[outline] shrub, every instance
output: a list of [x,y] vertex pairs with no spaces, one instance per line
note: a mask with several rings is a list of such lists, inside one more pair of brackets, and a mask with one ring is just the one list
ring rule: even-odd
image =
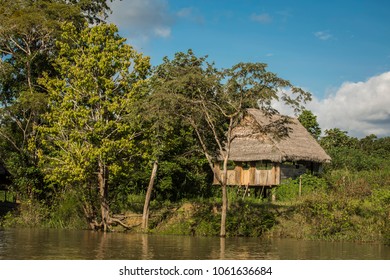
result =
[[244,236],[257,237],[262,236],[264,232],[272,228],[276,223],[276,218],[274,214],[268,209],[266,204],[256,203],[244,200],[238,200],[237,202],[231,205],[227,218],[227,231],[229,236]]
[[[277,200],[282,201],[287,201],[295,199],[299,197],[299,184],[300,178],[295,179],[287,179],[283,181],[281,185],[276,188],[276,194]],[[324,178],[320,178],[310,174],[305,174],[301,176],[302,184],[302,195],[308,194],[314,191],[322,191],[326,190],[327,186],[326,180]]]

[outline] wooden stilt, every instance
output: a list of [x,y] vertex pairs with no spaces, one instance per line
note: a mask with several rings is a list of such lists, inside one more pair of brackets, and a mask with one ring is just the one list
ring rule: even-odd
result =
[[299,179],[299,197],[301,197],[302,193],[302,176],[300,176]]
[[244,199],[247,194],[249,189],[249,185],[246,185],[243,197]]

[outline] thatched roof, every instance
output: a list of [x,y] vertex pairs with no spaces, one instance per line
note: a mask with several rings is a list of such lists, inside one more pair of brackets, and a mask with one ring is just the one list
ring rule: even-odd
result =
[[310,134],[300,123],[297,119],[279,115],[266,115],[261,110],[255,109],[248,109],[247,114],[242,121],[240,125],[233,130],[234,139],[231,144],[231,149],[229,159],[236,161],[250,161],[269,160],[274,162],[293,161],[329,162],[331,159],[317,142]]

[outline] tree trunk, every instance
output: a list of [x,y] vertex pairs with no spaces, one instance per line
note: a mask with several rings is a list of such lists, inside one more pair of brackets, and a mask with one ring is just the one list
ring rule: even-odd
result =
[[153,164],[152,172],[146,194],[144,206],[143,210],[142,225],[142,230],[147,232],[148,228],[149,214],[149,210],[151,195],[153,189],[155,178],[157,173],[158,165],[158,160],[156,160]]
[[107,182],[108,172],[106,167],[103,162],[99,159],[99,164],[98,179],[100,196],[101,214],[102,221],[101,222],[103,229],[105,232],[109,230],[110,218],[109,214],[108,195],[108,186]]
[[222,190],[222,207],[221,220],[220,237],[225,237],[226,235],[226,224],[228,205],[227,187],[228,177],[228,171],[227,169],[230,152],[230,150],[232,139],[233,117],[230,117],[228,130],[227,135],[227,141],[226,145],[225,152],[221,151],[222,154],[224,154],[223,171],[223,176],[221,184]]
[[220,237],[225,237],[226,235],[226,227],[227,209],[228,200],[227,195],[227,189],[226,185],[223,185],[222,188],[222,205],[221,222]]
[[91,230],[95,230],[97,226],[96,219],[95,221],[95,216],[93,212],[92,206],[87,202],[84,202],[83,205],[83,209],[85,218]]
[[227,190],[227,170],[228,156],[226,155],[224,159],[223,168],[223,175],[221,187],[222,187],[222,205],[221,220],[220,237],[225,237],[226,235],[226,228],[227,208],[228,203]]

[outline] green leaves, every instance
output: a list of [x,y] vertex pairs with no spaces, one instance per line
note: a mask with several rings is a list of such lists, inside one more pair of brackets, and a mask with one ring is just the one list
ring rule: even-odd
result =
[[320,144],[326,149],[341,147],[351,148],[355,147],[357,143],[357,139],[353,137],[351,137],[347,135],[347,131],[343,131],[337,128],[335,128],[331,129],[325,130],[325,136],[321,138]]
[[48,91],[49,111],[44,117],[45,124],[40,126],[39,130],[45,139],[42,143],[46,152],[42,153],[42,160],[51,180],[55,180],[61,183],[65,175],[68,182],[81,180],[86,181],[95,176],[97,160],[102,160],[108,166],[115,163],[117,156],[129,155],[134,147],[133,141],[136,134],[135,112],[134,103],[143,93],[142,88],[146,86],[146,80],[141,78],[147,75],[149,68],[149,59],[139,54],[118,35],[116,26],[103,24],[92,27],[86,27],[80,32],[71,24],[64,24],[62,39],[58,42],[59,50],[59,56],[56,60],[56,68],[60,74],[58,78],[50,78],[47,74],[40,82]]
[[298,119],[300,122],[316,140],[318,140],[321,134],[321,129],[317,121],[317,118],[311,111],[307,110],[303,110],[301,114],[299,115]]

